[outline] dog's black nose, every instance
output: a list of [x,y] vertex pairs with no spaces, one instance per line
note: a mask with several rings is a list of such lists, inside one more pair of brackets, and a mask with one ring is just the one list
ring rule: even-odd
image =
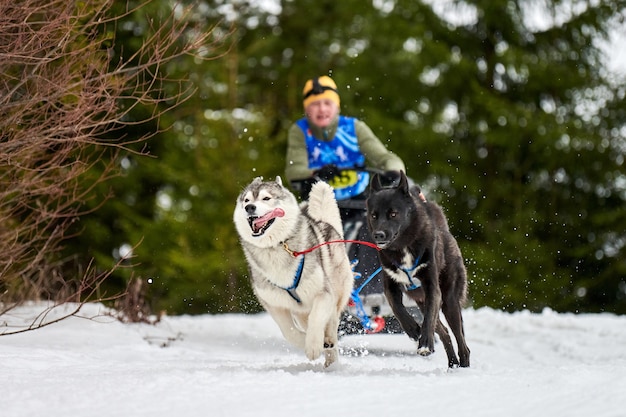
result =
[[254,214],[256,210],[256,206],[253,204],[249,204],[245,206],[245,210],[249,215]]
[[373,235],[374,241],[379,242],[388,240],[386,238],[386,233],[383,231],[375,231]]

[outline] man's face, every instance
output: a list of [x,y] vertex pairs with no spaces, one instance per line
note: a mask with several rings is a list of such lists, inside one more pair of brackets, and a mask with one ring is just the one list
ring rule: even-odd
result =
[[325,128],[330,124],[338,113],[339,108],[335,101],[328,99],[321,99],[311,103],[306,107],[305,111],[310,121],[320,128]]

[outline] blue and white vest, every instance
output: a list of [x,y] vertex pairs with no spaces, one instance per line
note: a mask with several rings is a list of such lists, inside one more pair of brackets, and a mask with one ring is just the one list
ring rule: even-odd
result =
[[350,168],[361,167],[365,166],[365,156],[361,153],[358,143],[355,126],[355,118],[343,116],[339,116],[338,124],[335,136],[332,140],[328,141],[319,140],[313,136],[306,118],[302,118],[296,122],[304,134],[308,156],[308,168],[315,170],[329,164],[333,164],[342,169],[341,174],[330,180],[329,184],[333,187],[336,200],[342,200],[357,196],[365,191],[369,183],[369,173],[356,170],[349,170]]

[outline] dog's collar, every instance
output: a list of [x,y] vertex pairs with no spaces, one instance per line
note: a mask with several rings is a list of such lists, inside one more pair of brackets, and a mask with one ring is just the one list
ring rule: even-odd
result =
[[414,290],[422,286],[420,279],[413,276],[413,272],[417,269],[420,264],[421,256],[418,256],[415,261],[412,267],[406,268],[398,264],[394,265],[400,270],[405,273],[409,282],[406,286],[406,290],[411,291],[409,290]]

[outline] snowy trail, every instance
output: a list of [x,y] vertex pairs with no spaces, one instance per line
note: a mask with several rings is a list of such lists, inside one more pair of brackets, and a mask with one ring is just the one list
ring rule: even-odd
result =
[[[404,335],[381,335],[347,336],[340,340],[340,365],[324,371],[321,359],[313,363],[283,340],[277,327],[267,315],[217,315],[166,317],[157,325],[124,325],[105,315],[90,320],[73,318],[40,330],[0,338],[0,359],[4,383],[0,389],[0,415],[4,417],[23,416],[252,416],[387,416],[398,412],[437,416],[624,416],[626,385],[626,317],[608,314],[596,315],[558,314],[554,312],[509,314],[489,309],[464,311],[468,344],[472,352],[471,368],[448,370],[444,349],[437,343],[435,354],[427,358],[417,356],[415,344]],[[14,310],[11,315],[0,317],[0,326],[34,316],[35,307]],[[98,316],[101,305],[87,305],[81,313],[88,317]]]

